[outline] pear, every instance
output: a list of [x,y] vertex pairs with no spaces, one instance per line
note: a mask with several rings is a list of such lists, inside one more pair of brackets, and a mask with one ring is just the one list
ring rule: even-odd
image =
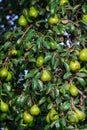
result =
[[76,86],[75,85],[71,85],[69,88],[70,94],[73,96],[77,96],[78,94],[78,90]]
[[50,71],[44,70],[43,69],[41,77],[41,81],[45,82],[49,82],[51,80],[51,76],[49,72]]
[[29,123],[33,121],[33,116],[32,116],[27,112],[25,111],[23,114],[23,119],[24,123],[28,124]]
[[48,113],[46,117],[46,122],[49,123],[50,123],[50,119],[49,114],[51,113]]
[[76,113],[73,111],[69,111],[68,116],[68,120],[73,123],[76,123],[74,122],[78,123],[79,121],[77,113]]
[[54,121],[55,120],[59,119],[59,116],[56,110],[55,109],[51,109],[49,113],[50,120]]
[[3,112],[8,112],[9,111],[9,107],[8,104],[1,100],[0,105],[0,110]]
[[75,111],[77,113],[79,121],[80,120],[84,120],[86,116],[84,112],[79,110],[79,109],[76,108]]
[[35,116],[39,115],[40,111],[40,109],[35,103],[30,109],[30,114],[35,115]]

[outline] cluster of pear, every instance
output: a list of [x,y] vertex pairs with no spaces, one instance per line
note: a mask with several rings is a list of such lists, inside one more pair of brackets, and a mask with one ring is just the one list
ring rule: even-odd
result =
[[37,104],[34,104],[30,109],[28,113],[28,111],[24,111],[24,113],[22,115],[22,120],[20,121],[20,125],[23,126],[25,125],[28,126],[32,127],[34,124],[34,116],[38,116],[40,113],[40,109]]
[[87,48],[82,49],[79,53],[79,58],[78,56],[79,61],[77,60],[71,61],[70,63],[70,67],[71,71],[76,72],[76,71],[81,69],[81,66],[80,61],[85,63],[86,61],[87,63]]
[[29,11],[28,9],[24,9],[23,12],[23,14],[19,17],[18,22],[19,25],[22,26],[26,27],[28,24],[28,23],[32,23],[34,19],[38,17],[39,13],[37,9],[36,8],[32,6],[33,7],[30,7]]
[[59,116],[57,111],[53,108],[48,112],[48,113],[46,117],[46,122],[49,123],[50,123],[60,118],[59,117]]
[[6,103],[1,99],[0,100],[0,121],[3,121],[7,119],[7,113],[9,110],[9,105]]
[[73,111],[69,111],[68,114],[68,120],[73,123],[76,123],[74,122],[78,123],[79,121],[83,121],[84,120],[86,116],[84,112],[79,110],[80,109],[75,108],[75,110]]

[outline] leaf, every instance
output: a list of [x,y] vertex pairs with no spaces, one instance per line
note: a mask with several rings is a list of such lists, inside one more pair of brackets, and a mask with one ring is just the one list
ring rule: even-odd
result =
[[38,46],[38,49],[40,49],[42,45],[43,41],[42,37],[39,37],[36,42]]
[[38,79],[37,78],[33,78],[32,81],[32,88],[33,90],[37,89],[38,85]]
[[65,29],[64,29],[62,24],[61,24],[57,26],[52,27],[54,28],[52,29],[59,35],[60,35],[64,34],[65,30],[64,32]]
[[12,33],[13,32],[8,31],[7,30],[5,34],[4,32],[4,37],[7,39],[9,39]]
[[57,12],[57,8],[58,8],[57,4],[52,4],[51,6],[51,10],[50,8],[52,14],[58,13]]
[[57,67],[59,63],[59,61],[57,60],[55,60],[53,68],[55,70]]
[[26,103],[28,96],[26,95],[21,95],[17,98],[16,103],[16,105],[19,107],[23,107]]
[[46,101],[46,97],[42,97],[39,101],[39,105],[41,105]]
[[50,46],[49,41],[44,41],[43,46],[48,49],[50,49]]
[[11,43],[12,42],[9,41],[5,42],[4,46],[4,50],[9,49],[7,48],[11,46]]
[[62,8],[62,14],[63,16],[66,12],[66,10],[65,6],[62,6],[61,10]]
[[61,119],[61,123],[62,127],[66,127],[66,119],[64,117]]
[[48,93],[53,90],[54,87],[53,84],[49,83],[47,86],[47,93]]
[[56,87],[55,92],[55,96],[58,97],[59,95],[59,91]]
[[29,73],[25,74],[24,78],[25,76],[25,79],[30,78],[31,78],[36,74],[37,74],[39,70],[37,69],[32,69]]
[[69,72],[70,71],[70,67],[68,63],[64,62],[64,66],[66,70],[66,72]]
[[87,11],[87,4],[85,4],[82,6],[82,10],[84,14],[85,13],[86,15]]
[[68,128],[68,130],[75,130],[74,126],[70,125],[66,128]]
[[87,74],[85,73],[84,73],[79,72],[75,74],[78,76],[83,78],[86,77],[87,77]]
[[46,52],[45,59],[44,58],[44,63],[47,63],[50,59],[51,61],[52,56],[52,53],[48,52]]
[[27,34],[25,39],[26,41],[27,42],[31,40],[35,34],[35,30],[34,29],[30,29]]
[[39,84],[39,86],[40,92],[43,88],[43,83],[40,79],[38,82]]
[[52,129],[54,126],[59,130],[60,130],[60,125],[59,120],[55,120],[57,121],[52,122],[51,127]]
[[61,109],[64,111],[65,111],[71,108],[71,104],[69,102],[65,102],[61,105]]
[[83,86],[85,86],[87,83],[84,79],[84,78],[79,77],[75,77],[75,79],[77,79],[79,83]]
[[54,65],[57,60],[57,55],[58,57],[57,52],[54,56],[53,54],[52,61],[52,66],[54,66]]
[[11,97],[12,97],[11,86],[6,83],[4,83],[3,86],[5,92]]
[[64,74],[63,79],[67,79],[73,74],[70,72],[68,72]]
[[75,6],[74,5],[73,11],[76,11],[80,6],[80,4],[79,4]]
[[0,98],[2,94],[2,87],[0,85]]

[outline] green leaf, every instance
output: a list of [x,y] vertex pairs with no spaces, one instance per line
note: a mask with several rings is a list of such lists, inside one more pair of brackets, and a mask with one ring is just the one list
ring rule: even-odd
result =
[[68,128],[68,130],[75,130],[74,126],[70,125],[66,128]]
[[66,119],[63,117],[61,120],[61,124],[63,128],[66,127]]
[[50,49],[50,46],[49,41],[44,41],[43,46],[48,49]]
[[21,96],[17,97],[16,104],[18,107],[24,107],[24,105],[25,105],[28,98],[28,96],[26,95],[19,95]]
[[64,62],[64,66],[66,70],[66,72],[69,72],[70,71],[70,67],[68,63]]
[[39,37],[36,42],[38,46],[38,50],[39,49],[42,47],[43,41],[42,37]]
[[4,32],[4,37],[7,39],[5,40],[9,39],[12,33],[13,32],[8,31],[7,30],[5,34]]
[[37,74],[39,70],[37,69],[32,69],[29,73],[25,74],[24,78],[25,76],[25,79],[30,78],[31,78],[36,74]]
[[56,5],[55,3],[51,5],[51,9],[50,9],[52,14],[58,13],[57,12],[57,7],[58,9],[57,3]]
[[51,62],[52,62],[52,66],[54,66],[56,61],[57,61],[57,57],[58,57],[57,53],[54,55],[53,56]]
[[31,40],[35,34],[35,30],[34,29],[30,29],[27,34],[25,39],[26,41],[27,42]]
[[73,74],[70,72],[68,72],[64,74],[63,79],[67,79]]
[[79,80],[77,81],[82,85],[80,86],[85,86],[87,83],[84,79],[84,78],[79,77],[75,77],[75,79]]
[[39,83],[39,87],[40,91],[43,90],[43,86],[44,88],[43,83],[40,79],[38,82]]
[[82,10],[84,14],[85,13],[86,15],[87,11],[87,4],[85,4],[82,6]]
[[7,48],[11,46],[11,43],[12,42],[9,41],[5,42],[4,46],[4,50],[9,49]]
[[57,61],[56,59],[53,66],[54,71],[56,69],[59,63],[58,59]]
[[47,63],[50,59],[51,61],[52,55],[52,53],[50,52],[46,52],[45,59],[44,58],[44,63]]
[[80,72],[76,73],[77,76],[82,77],[82,78],[87,77],[87,74],[85,73]]
[[11,97],[12,97],[11,86],[6,83],[4,83],[3,86],[5,92]]
[[80,40],[80,42],[86,42],[86,36],[85,35],[81,35]]
[[65,30],[62,24],[61,24],[57,26],[52,27],[54,28],[52,29],[59,35],[60,35],[64,34]]
[[60,124],[59,120],[55,120],[57,121],[52,122],[51,127],[52,129],[54,126],[59,130],[60,130]]
[[0,85],[0,98],[2,94],[2,87]]
[[37,89],[38,85],[38,79],[37,78],[33,78],[32,81],[32,88],[33,90]]
[[48,82],[47,89],[47,93],[48,93],[54,89],[54,88],[53,84],[49,83]]
[[65,6],[62,6],[61,10],[62,8],[62,14],[63,16],[66,12],[66,10]]
[[37,104],[41,105],[46,101],[46,97],[42,97],[39,101],[39,103]]
[[64,111],[65,111],[71,108],[71,104],[69,102],[65,102],[61,105],[61,109]]

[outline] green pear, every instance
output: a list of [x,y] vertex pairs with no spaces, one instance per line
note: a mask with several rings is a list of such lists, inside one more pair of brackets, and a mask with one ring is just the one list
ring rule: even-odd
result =
[[30,109],[30,114],[38,116],[36,115],[39,115],[40,111],[40,109],[35,103]]
[[78,89],[75,85],[71,85],[69,88],[70,94],[73,96],[77,96],[78,94]]
[[79,121],[80,120],[84,120],[86,116],[84,112],[79,110],[80,109],[75,109],[76,114],[77,113]]
[[79,121],[77,113],[73,111],[69,111],[68,116],[68,120],[73,123],[76,123],[74,122],[78,123]]
[[28,124],[29,123],[33,121],[34,120],[33,117],[34,116],[32,116],[27,112],[25,111],[23,114],[23,119],[24,123]]
[[44,70],[43,69],[41,77],[41,81],[45,82],[49,82],[51,80],[51,76],[49,72],[50,71]]
[[50,119],[49,114],[50,114],[49,112],[46,116],[46,122],[49,123],[50,123]]
[[9,111],[9,107],[8,104],[1,100],[0,105],[0,110],[3,112],[8,112]]
[[59,119],[59,116],[56,110],[55,109],[51,109],[49,113],[50,120],[54,121],[55,120]]

